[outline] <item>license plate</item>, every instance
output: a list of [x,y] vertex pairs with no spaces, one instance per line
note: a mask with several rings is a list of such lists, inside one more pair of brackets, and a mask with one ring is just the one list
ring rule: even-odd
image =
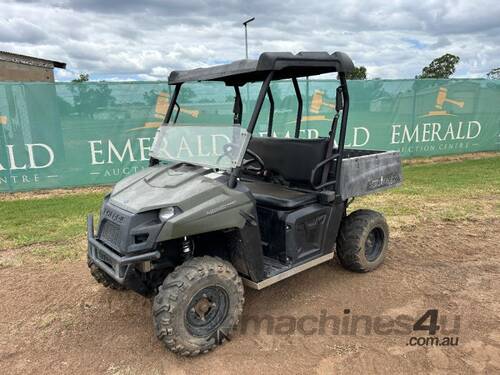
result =
[[102,251],[98,249],[97,248],[96,254],[98,259],[110,265],[111,267],[114,264],[112,258],[107,255],[107,254]]

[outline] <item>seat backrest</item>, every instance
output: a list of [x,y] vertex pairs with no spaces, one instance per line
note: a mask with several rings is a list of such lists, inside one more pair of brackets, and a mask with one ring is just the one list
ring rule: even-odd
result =
[[316,165],[324,159],[328,142],[328,138],[308,139],[282,138],[251,138],[248,148],[257,154],[261,157],[267,169],[282,176],[283,178],[291,183],[302,186],[310,186],[310,180],[311,172]]

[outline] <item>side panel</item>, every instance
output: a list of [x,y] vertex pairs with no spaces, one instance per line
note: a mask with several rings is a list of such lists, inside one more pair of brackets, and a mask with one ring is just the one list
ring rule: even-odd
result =
[[342,174],[340,190],[341,196],[343,200],[358,196],[369,194],[395,187],[400,186],[402,181],[402,173],[400,153],[396,151],[383,152],[379,151],[359,150],[363,153],[358,156],[354,150],[346,150],[345,155],[342,161]]
[[327,205],[315,204],[294,210],[287,211],[261,206],[257,207],[259,214],[259,220],[265,256],[285,264],[300,264],[309,259],[334,251],[337,236],[341,221],[345,212],[345,201],[339,201]]
[[300,262],[308,258],[314,257],[318,255],[322,252],[322,244],[325,230],[327,229],[330,207],[316,204],[292,212],[286,216],[286,248],[287,258],[293,263]]

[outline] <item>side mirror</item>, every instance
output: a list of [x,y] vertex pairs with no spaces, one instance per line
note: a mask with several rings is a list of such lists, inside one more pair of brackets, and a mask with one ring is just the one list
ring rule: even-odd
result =
[[343,108],[344,103],[343,102],[343,98],[342,87],[340,86],[338,87],[337,87],[336,91],[335,108],[337,112],[341,111]]

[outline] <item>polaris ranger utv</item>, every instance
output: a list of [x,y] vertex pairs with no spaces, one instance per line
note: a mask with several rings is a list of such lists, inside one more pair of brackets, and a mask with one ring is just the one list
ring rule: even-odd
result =
[[[387,251],[389,229],[382,214],[369,210],[358,210],[347,215],[346,209],[351,198],[400,185],[401,167],[399,152],[344,149],[350,100],[345,75],[354,68],[351,59],[344,53],[304,52],[299,53],[262,53],[258,60],[241,60],[229,64],[186,71],[172,71],[168,81],[174,88],[164,122],[157,132],[151,149],[149,167],[120,181],[104,199],[98,229],[95,234],[92,215],[88,217],[88,264],[94,278],[105,286],[117,289],[130,289],[143,295],[154,297],[153,316],[156,335],[169,349],[182,355],[194,355],[207,352],[228,338],[240,319],[244,301],[244,286],[261,289],[333,258],[335,252],[343,267],[356,272],[368,272],[380,265]],[[202,124],[190,125],[177,122],[181,110],[179,99],[184,84],[199,81],[220,81],[234,90],[234,103],[228,124],[212,125]],[[337,71],[340,84],[336,91],[336,100],[327,138],[301,139],[302,97],[297,78]],[[294,128],[295,138],[273,138],[274,103],[270,82],[290,78],[296,95],[298,109]],[[243,105],[239,87],[255,82],[262,82],[248,124],[242,124]],[[267,137],[258,137],[253,134],[266,98],[270,109],[267,119]]]

